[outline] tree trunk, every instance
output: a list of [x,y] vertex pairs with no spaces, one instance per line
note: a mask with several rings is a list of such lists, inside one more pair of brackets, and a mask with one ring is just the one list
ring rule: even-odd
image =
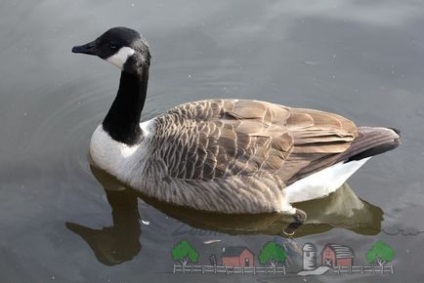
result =
[[277,262],[275,261],[270,261],[270,264],[273,269],[273,274],[276,274],[276,266]]
[[381,259],[380,257],[376,257],[377,262],[379,265],[379,266],[383,267],[381,266],[385,266],[383,265],[387,262],[386,261]]
[[182,267],[183,271],[184,274],[185,272],[185,268],[188,262],[188,260],[189,259],[185,258],[181,260]]

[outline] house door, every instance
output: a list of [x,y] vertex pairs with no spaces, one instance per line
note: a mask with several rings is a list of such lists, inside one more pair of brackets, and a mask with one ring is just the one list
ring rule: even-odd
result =
[[243,266],[248,267],[250,266],[249,258],[245,258],[245,265]]
[[325,259],[325,265],[331,267],[333,267],[333,264],[332,259]]

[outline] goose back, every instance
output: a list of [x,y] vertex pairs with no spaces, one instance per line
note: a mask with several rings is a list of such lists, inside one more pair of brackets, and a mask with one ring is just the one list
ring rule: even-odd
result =
[[328,166],[336,160],[336,156],[346,150],[357,135],[356,126],[349,120],[338,115],[309,109],[298,109],[259,101],[235,100],[209,100],[187,103],[173,108],[166,113],[156,118],[156,134],[151,142],[155,145],[151,158],[162,161],[169,178],[210,180],[235,176],[250,176],[268,173],[279,175],[286,185],[295,181],[295,176],[299,174],[310,174]]

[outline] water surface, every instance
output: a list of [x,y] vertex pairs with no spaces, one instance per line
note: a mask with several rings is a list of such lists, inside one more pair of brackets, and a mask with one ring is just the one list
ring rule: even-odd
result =
[[[301,258],[293,252],[286,277],[258,275],[173,274],[172,247],[181,240],[187,240],[200,252],[199,264],[208,264],[210,253],[219,253],[223,247],[246,246],[257,256],[265,243],[273,240],[302,247],[308,241],[321,250],[327,242],[350,246],[355,252],[354,265],[367,265],[365,254],[376,241],[383,240],[395,250],[392,275],[349,274],[308,277],[308,281],[326,282],[355,281],[422,282],[421,257],[424,251],[423,137],[424,109],[423,83],[424,65],[424,41],[422,36],[424,7],[419,1],[322,1],[312,4],[308,1],[208,1],[122,1],[118,3],[99,1],[19,1],[3,0],[0,4],[0,56],[2,64],[0,71],[0,181],[0,252],[0,278],[5,282],[198,282],[255,282],[304,281],[294,273],[301,269]],[[99,182],[90,169],[87,154],[90,136],[105,114],[117,88],[119,71],[96,58],[75,55],[70,52],[71,46],[92,40],[107,29],[118,25],[130,26],[143,33],[151,45],[153,56],[149,93],[142,119],[146,119],[177,104],[192,100],[227,97],[264,100],[294,106],[315,108],[339,113],[352,119],[359,125],[388,126],[402,129],[403,145],[394,151],[373,159],[360,170],[338,196],[306,205],[316,223],[304,228],[290,242],[278,236],[279,220],[271,216],[239,220],[197,215],[149,204],[133,195],[106,195],[103,188],[108,182]],[[222,241],[205,245],[210,239]],[[202,217],[210,224],[205,226]]]

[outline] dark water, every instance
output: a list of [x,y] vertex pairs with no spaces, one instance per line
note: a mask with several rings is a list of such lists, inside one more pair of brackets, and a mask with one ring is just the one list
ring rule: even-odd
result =
[[[424,36],[424,5],[419,1],[301,1],[129,1],[112,2],[98,1],[18,1],[2,0],[0,4],[0,132],[0,226],[0,280],[4,282],[276,282],[282,281],[307,282],[381,282],[423,282],[422,257],[424,250],[424,140],[423,128],[424,118]],[[338,193],[325,199],[300,205],[309,212],[309,223],[300,229],[292,241],[278,236],[284,221],[275,215],[236,218],[199,214],[141,200],[131,193],[106,193],[102,188],[114,185],[98,172],[91,172],[87,156],[90,135],[105,115],[117,88],[119,71],[98,59],[72,55],[70,50],[73,45],[87,42],[116,24],[132,27],[144,33],[151,45],[153,56],[149,94],[143,118],[147,118],[179,103],[206,98],[221,97],[260,99],[288,105],[315,108],[340,113],[363,125],[381,125],[402,129],[403,145],[395,151],[372,159],[349,181]],[[273,239],[290,250],[286,277],[271,275],[173,274],[172,247],[181,240],[188,240],[199,253],[199,264],[209,264],[209,256],[214,253],[220,258],[223,247],[246,246],[255,254],[256,265],[262,245]],[[302,267],[301,248],[306,242],[314,243],[319,253],[328,242],[351,247],[355,252],[354,265],[368,265],[365,254],[377,240],[382,240],[394,249],[393,274],[328,274],[306,278],[295,275]],[[205,244],[209,239],[222,241]]]

